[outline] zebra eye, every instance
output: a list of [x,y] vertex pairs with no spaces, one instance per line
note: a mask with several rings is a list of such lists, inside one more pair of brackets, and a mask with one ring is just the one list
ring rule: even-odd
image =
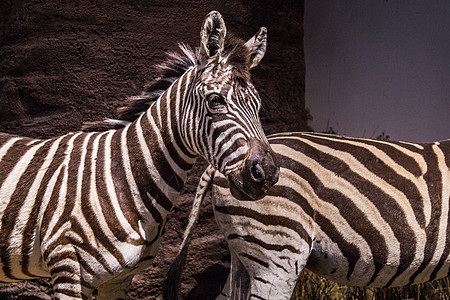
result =
[[218,109],[226,105],[226,103],[224,97],[216,93],[212,93],[207,96],[207,100],[208,106],[212,109]]

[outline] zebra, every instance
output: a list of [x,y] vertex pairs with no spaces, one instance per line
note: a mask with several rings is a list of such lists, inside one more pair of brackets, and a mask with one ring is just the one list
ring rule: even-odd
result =
[[[226,284],[217,299],[290,299],[300,273],[305,267],[317,274],[341,284],[366,287],[389,287],[415,284],[449,276],[450,267],[450,140],[423,144],[365,139],[326,134],[302,132],[289,132],[270,135],[268,139],[275,153],[280,170],[279,181],[262,200],[251,201],[235,199],[230,192],[228,180],[211,166],[206,170],[199,183],[191,215],[180,253],[166,278],[178,280],[194,224],[198,216],[200,204],[206,193],[208,185],[212,184],[212,201],[216,222],[226,238],[231,254],[231,270]],[[169,283],[176,289],[176,281]]]
[[[0,133],[0,282],[13,282],[42,277],[51,277],[55,299],[89,299],[94,290],[98,288],[98,299],[110,299],[125,298],[133,275],[149,266],[157,251],[167,216],[174,205],[189,171],[199,156],[228,176],[236,194],[255,199],[261,198],[278,179],[279,169],[274,162],[273,153],[263,132],[258,115],[262,101],[250,80],[249,70],[255,67],[264,55],[266,47],[267,31],[263,27],[247,43],[227,33],[224,21],[220,13],[213,11],[206,16],[200,31],[200,48],[196,51],[185,45],[181,45],[181,53],[170,53],[168,61],[160,66],[161,76],[142,93],[119,110],[119,120],[107,120],[102,131],[80,131],[45,140],[22,137]],[[88,130],[96,127],[95,123],[86,125]]]

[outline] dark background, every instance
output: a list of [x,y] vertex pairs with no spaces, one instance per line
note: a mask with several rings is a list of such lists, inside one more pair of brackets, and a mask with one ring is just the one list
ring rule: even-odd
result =
[[[255,34],[261,25],[268,28],[268,46],[265,58],[253,73],[253,81],[260,93],[263,103],[261,118],[267,134],[287,130],[305,130],[306,118],[304,98],[303,0],[273,1],[151,1],[25,0],[21,1],[3,0],[0,4],[0,131],[41,138],[50,137],[80,129],[83,122],[116,116],[116,109],[127,96],[140,94],[145,83],[154,79],[153,66],[162,61],[166,50],[175,50],[179,41],[198,47],[200,28],[205,15],[212,10],[221,11],[229,31],[246,40]],[[187,299],[209,299],[218,294],[226,279],[230,259],[222,236],[215,224],[209,202],[200,219],[192,245],[183,283],[183,297]],[[197,178],[205,164],[200,163],[193,171],[178,205],[169,217],[159,254],[151,268],[135,277],[130,295],[132,299],[153,299],[160,298],[162,280],[181,240]],[[17,298],[35,297],[48,298],[50,293],[48,281],[39,280],[0,286],[0,297]]]

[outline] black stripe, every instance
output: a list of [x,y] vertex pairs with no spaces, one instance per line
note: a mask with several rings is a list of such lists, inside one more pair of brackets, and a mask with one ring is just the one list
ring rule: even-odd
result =
[[[22,272],[29,276],[35,276],[29,270],[29,256],[34,246],[36,230],[35,231],[37,225],[39,212],[48,182],[58,167],[63,161],[63,154],[66,150],[68,141],[74,136],[70,135],[62,140],[61,140],[52,162],[42,178],[41,184],[37,192],[34,204],[24,229],[23,243],[22,248]],[[65,201],[65,208],[62,216],[67,216],[72,207],[68,200],[71,196],[75,197],[75,192],[70,190],[76,188],[76,184],[71,184],[70,180],[72,176],[76,176],[77,172],[73,168],[72,161],[69,161],[68,172],[67,194]],[[66,218],[63,217],[58,220],[54,228],[59,228],[66,222]],[[74,148],[75,150],[76,141],[79,136],[74,141]],[[45,233],[41,231],[41,236],[44,236]],[[77,167],[78,163],[76,163]]]
[[229,240],[237,239],[241,239],[247,242],[251,243],[256,244],[265,249],[271,251],[276,251],[280,252],[284,250],[287,250],[293,253],[299,254],[300,252],[299,250],[295,248],[290,245],[279,245],[269,244],[259,239],[254,236],[248,235],[244,235],[244,236],[233,233],[234,234],[230,234],[227,238]]
[[262,300],[266,300],[266,298],[264,298],[255,294],[250,294],[250,298],[249,296],[250,300],[252,297],[255,298]]
[[[309,140],[320,145],[326,146],[332,149],[351,154],[354,158],[367,168],[371,172],[381,178],[404,194],[410,202],[417,220],[420,225],[424,227],[426,222],[425,221],[423,202],[422,197],[415,183],[401,176],[383,161],[379,159],[370,151],[362,147],[323,139],[317,137],[301,136],[302,139]],[[304,143],[300,140],[284,139],[280,137],[275,143],[285,145],[303,153],[309,157],[317,161],[321,165],[340,176],[347,175],[354,177],[347,164],[342,160],[333,156],[324,153]],[[409,172],[415,177],[423,175],[416,161],[400,152],[396,148],[388,147],[391,149],[384,149],[386,155],[390,157]],[[387,145],[377,143],[373,146],[380,148]],[[367,140],[358,140],[356,141],[365,144],[370,144]],[[357,187],[360,186],[358,178],[355,178]],[[380,201],[380,203],[387,203],[396,201]],[[372,201],[374,204],[378,201]]]
[[[13,169],[16,164],[23,155],[30,149],[35,145],[28,146],[27,143],[31,141],[31,139],[22,139],[15,142],[8,150],[5,155],[0,162],[0,166],[1,170],[0,175],[0,184],[6,179]],[[5,145],[10,139],[15,137],[8,135],[9,138],[5,141]],[[1,134],[0,137],[4,137]]]
[[269,264],[254,256],[250,254],[244,252],[240,252],[239,255],[240,257],[244,257],[266,268],[270,267],[269,266]]
[[[106,161],[105,152],[106,141],[107,135],[103,135],[99,142],[99,146],[97,158],[96,163],[96,184],[97,192],[99,196],[99,201],[101,208],[101,213],[104,217],[107,225],[109,229],[113,234],[118,241],[123,242],[131,243],[135,245],[139,245],[143,244],[143,239],[136,241],[131,240],[131,239],[126,231],[121,225],[121,223],[116,214],[111,199],[107,190],[108,188],[105,175],[105,165]],[[114,176],[122,175],[120,174],[114,174]],[[114,185],[110,188],[114,189]],[[109,162],[112,164],[112,160]],[[113,177],[112,173],[111,176]]]
[[[145,167],[145,159],[138,143],[138,139],[135,128],[130,128],[127,133],[127,143],[132,173],[142,198],[148,210],[152,211],[152,204],[149,200],[146,194],[147,191],[151,193],[151,195],[165,210],[170,211],[173,205],[167,197],[159,188],[154,181],[154,174],[149,174],[149,170]],[[152,152],[152,147],[148,149]],[[154,216],[155,220],[159,217]],[[144,137],[147,134],[149,133],[144,133]]]
[[279,264],[278,264],[272,260],[272,263],[277,267],[281,269],[286,273],[289,273],[289,271],[285,268]]
[[[184,155],[193,159],[197,157],[197,154],[191,153],[192,149],[190,150],[186,149],[187,144],[185,143],[184,139],[180,134],[180,129],[176,123],[176,119],[173,117],[171,123],[172,127],[172,132],[176,143]],[[179,103],[180,110],[182,109],[184,103],[189,103],[189,93],[191,86],[185,86],[188,82],[188,73],[186,72],[183,76],[179,78],[177,84],[181,86],[180,91],[180,105]],[[176,110],[176,101],[172,100],[170,103],[170,108],[172,116],[179,113],[179,118],[182,119],[181,112]],[[186,91],[186,98],[188,99],[183,99],[183,96]],[[193,81],[189,81],[189,84],[192,85]],[[182,166],[182,164],[179,165]],[[176,94],[176,89],[175,92]]]
[[253,276],[253,279],[264,283],[265,284],[270,284],[270,282],[262,278],[255,276]]
[[262,214],[254,210],[248,208],[237,206],[228,205],[226,206],[221,206],[215,205],[215,211],[225,214],[237,216],[244,216],[258,221],[259,222],[268,226],[282,226],[290,229],[298,233],[301,239],[305,240],[307,244],[311,244],[311,238],[304,228],[301,223],[286,217]]
[[[447,260],[450,254],[450,212],[449,210],[449,215],[445,217],[445,222],[447,222],[446,235],[446,241],[444,250],[438,263],[432,273],[431,272],[430,280],[432,280],[436,278],[437,274],[444,265],[444,264]],[[450,141],[446,141],[448,142],[442,142],[440,146],[439,146],[445,155],[446,152],[447,153],[449,154],[445,158],[447,167],[450,169]],[[446,201],[450,204],[450,198],[448,199],[442,199],[442,201]],[[450,274],[447,274],[447,278],[450,275]],[[443,170],[443,172],[448,172],[445,170]]]
[[[113,187],[116,192],[120,208],[120,209],[130,225],[136,233],[140,233],[139,225],[139,221],[141,217],[134,202],[132,194],[126,178],[126,174],[124,170],[124,163],[121,148],[121,137],[123,130],[120,130],[115,132],[111,140],[111,174],[113,182]],[[143,243],[144,241],[140,239],[135,241],[128,238],[127,242],[134,245]]]
[[439,147],[442,151],[444,153],[445,159],[446,164],[449,169],[450,169],[450,140],[445,141],[441,142],[440,141]]
[[[428,266],[435,252],[438,241],[438,235],[440,218],[442,210],[442,177],[440,172],[436,155],[433,151],[431,145],[426,145],[425,159],[428,168],[427,172],[424,176],[424,178],[427,183],[431,201],[431,218],[429,224],[425,230],[426,234],[426,241],[424,253],[424,258],[421,264],[415,273],[410,278],[409,284],[412,284],[417,276],[421,274],[424,269]],[[444,220],[448,216],[443,216]]]

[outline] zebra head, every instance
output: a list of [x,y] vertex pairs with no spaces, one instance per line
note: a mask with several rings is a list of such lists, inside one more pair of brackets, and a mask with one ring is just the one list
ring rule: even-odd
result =
[[201,44],[197,56],[197,71],[194,78],[183,114],[185,127],[184,134],[192,148],[198,153],[205,157],[209,163],[222,173],[228,177],[233,195],[242,199],[260,199],[271,186],[277,182],[279,170],[274,161],[274,154],[269,145],[261,126],[258,114],[261,106],[261,100],[255,88],[251,82],[249,70],[256,66],[265,54],[267,35],[266,29],[262,28],[246,43],[227,34],[225,24],[220,13],[213,11],[206,16],[201,32]]

